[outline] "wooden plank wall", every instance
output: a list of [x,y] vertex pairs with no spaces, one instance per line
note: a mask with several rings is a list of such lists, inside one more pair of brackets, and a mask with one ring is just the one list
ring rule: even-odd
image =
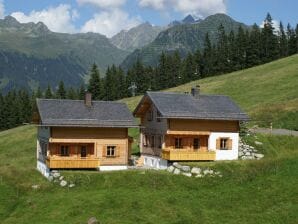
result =
[[122,138],[127,138],[128,136],[128,129],[126,128],[97,128],[69,127],[52,127],[52,133],[51,137],[54,138],[58,138],[65,139],[69,138],[70,139],[100,139],[109,138],[113,139]]
[[169,122],[169,130],[178,131],[203,131],[224,132],[238,132],[239,130],[239,126],[238,121],[230,121],[210,120],[198,120],[178,119],[170,119]]

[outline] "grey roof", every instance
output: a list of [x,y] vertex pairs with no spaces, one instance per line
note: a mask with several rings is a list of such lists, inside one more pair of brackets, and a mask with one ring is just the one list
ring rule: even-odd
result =
[[127,107],[126,104],[118,102],[100,101],[92,101],[92,107],[86,107],[83,100],[39,99],[37,99],[37,105],[42,125],[53,126],[73,126],[96,127],[136,127],[137,125],[131,113]]
[[[249,119],[246,113],[244,113],[228,96],[220,95],[206,95],[200,94],[198,98],[193,97],[191,94],[166,92],[147,92],[146,94],[151,100],[164,118],[173,118],[196,119],[201,119],[224,120],[247,120]],[[138,106],[135,111],[136,113]]]

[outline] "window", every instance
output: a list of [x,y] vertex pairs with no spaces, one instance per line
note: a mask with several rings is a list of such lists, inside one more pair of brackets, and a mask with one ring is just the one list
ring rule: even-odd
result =
[[160,136],[157,136],[157,146],[160,150],[162,147],[162,136],[158,135]]
[[153,119],[153,111],[150,109],[148,112],[147,116],[147,120],[150,121],[154,120]]
[[60,151],[60,155],[63,156],[69,156],[69,147],[67,146],[61,146]]
[[227,150],[228,148],[228,139],[226,138],[221,138],[220,141],[220,149],[223,150]]
[[193,148],[196,150],[200,148],[200,139],[198,138],[194,138],[193,141]]
[[109,157],[115,157],[116,155],[116,146],[107,146],[107,151],[106,156]]
[[157,110],[157,114],[156,118],[157,122],[161,122],[161,118],[159,117],[161,117],[161,113],[158,111]]
[[150,145],[152,148],[155,147],[155,137],[153,134],[150,139]]
[[87,157],[87,147],[85,146],[81,146],[81,157]]
[[177,149],[181,149],[182,147],[182,138],[175,138],[175,148]]
[[143,145],[144,147],[148,147],[148,136],[147,135],[143,135]]

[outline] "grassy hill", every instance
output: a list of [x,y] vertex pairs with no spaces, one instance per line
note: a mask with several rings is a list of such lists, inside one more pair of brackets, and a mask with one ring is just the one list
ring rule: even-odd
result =
[[[222,94],[230,96],[236,102],[249,114],[252,120],[252,124],[257,124],[260,126],[269,127],[271,121],[273,124],[273,128],[285,128],[298,130],[298,55],[292,56],[263,65],[244,70],[239,71],[228,74],[206,78],[173,88],[165,91],[183,92],[187,91],[189,92],[191,87],[199,84],[201,87],[201,92],[207,94]],[[133,110],[139,101],[141,96],[129,98],[122,100],[122,101],[127,103],[131,110]]]
[[[36,128],[32,126],[24,126],[6,131],[0,132],[0,224],[7,224],[14,223],[27,224],[42,223],[46,224],[87,223],[88,218],[95,216],[104,224],[123,223],[173,223],[177,224],[200,223],[244,223],[296,223],[298,216],[297,196],[298,172],[298,137],[279,137],[258,135],[258,141],[264,142],[262,146],[256,146],[265,156],[264,160],[254,161],[244,161],[201,163],[205,166],[209,166],[222,173],[223,177],[190,178],[183,176],[176,176],[163,171],[148,171],[136,170],[107,173],[102,173],[94,171],[64,171],[63,174],[67,180],[71,180],[76,183],[76,188],[62,188],[55,183],[50,183],[35,170],[36,159]],[[31,185],[39,185],[39,189],[33,189]],[[249,141],[254,143],[254,137],[250,136]]]

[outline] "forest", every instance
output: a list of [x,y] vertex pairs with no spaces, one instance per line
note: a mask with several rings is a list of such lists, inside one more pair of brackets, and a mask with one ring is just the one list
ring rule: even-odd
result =
[[240,26],[236,32],[226,33],[222,25],[218,27],[217,39],[216,43],[212,44],[207,33],[205,38],[203,51],[198,50],[194,53],[183,57],[176,51],[170,54],[162,53],[159,59],[159,63],[154,67],[144,66],[139,59],[127,72],[115,65],[109,66],[104,75],[100,73],[96,64],[93,64],[89,72],[90,78],[87,84],[83,83],[79,88],[66,88],[61,80],[57,89],[52,89],[50,85],[45,89],[39,88],[31,93],[25,89],[18,90],[14,89],[3,95],[0,92],[0,130],[12,128],[25,123],[30,123],[33,113],[37,111],[36,104],[36,98],[57,99],[83,99],[86,91],[92,92],[92,100],[117,100],[135,95],[139,95],[143,94],[147,91],[156,91],[180,85],[191,81],[235,71],[263,64],[298,53],[298,23],[295,28],[288,24],[286,29],[280,21],[279,31],[274,29],[272,18],[268,12],[265,20],[263,29],[255,24],[249,29],[244,29]]

